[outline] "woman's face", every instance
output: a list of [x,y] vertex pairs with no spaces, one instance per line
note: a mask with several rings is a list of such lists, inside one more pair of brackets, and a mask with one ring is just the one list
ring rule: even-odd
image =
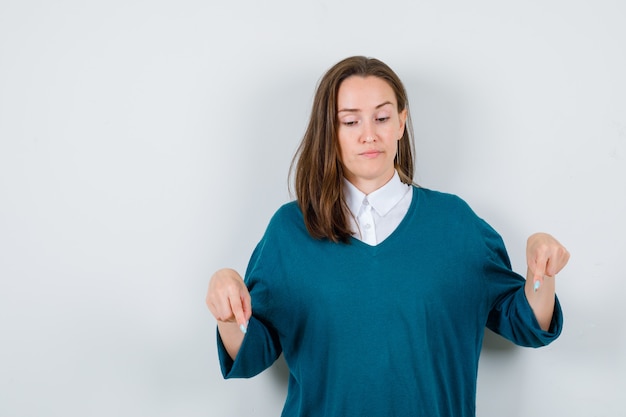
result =
[[397,144],[404,132],[406,117],[406,109],[399,113],[396,97],[390,85],[383,79],[372,76],[351,76],[343,81],[339,87],[337,100],[338,136],[341,160],[346,179],[367,195],[383,186],[394,176],[394,160],[397,150]]

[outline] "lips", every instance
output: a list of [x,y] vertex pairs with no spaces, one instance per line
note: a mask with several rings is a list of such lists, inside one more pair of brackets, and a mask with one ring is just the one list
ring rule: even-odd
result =
[[367,150],[359,154],[360,155],[367,158],[372,158],[376,157],[381,154],[382,154],[382,151],[371,149],[373,150]]

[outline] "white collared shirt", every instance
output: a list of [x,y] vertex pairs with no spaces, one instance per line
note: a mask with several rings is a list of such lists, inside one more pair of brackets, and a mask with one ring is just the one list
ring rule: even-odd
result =
[[354,237],[372,246],[379,244],[393,233],[408,211],[412,198],[412,187],[401,182],[398,174],[396,171],[391,180],[383,186],[370,194],[366,195],[344,178],[344,192],[347,205],[353,216],[350,217],[351,227]]

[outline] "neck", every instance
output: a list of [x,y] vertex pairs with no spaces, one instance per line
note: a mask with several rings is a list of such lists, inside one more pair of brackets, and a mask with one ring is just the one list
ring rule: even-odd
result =
[[370,180],[364,179],[345,178],[352,184],[360,191],[367,195],[377,190],[382,187],[390,181],[393,177],[395,173],[394,169],[390,174],[384,177]]

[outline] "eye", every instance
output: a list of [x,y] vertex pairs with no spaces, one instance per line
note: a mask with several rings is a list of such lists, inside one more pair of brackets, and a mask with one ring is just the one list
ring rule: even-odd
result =
[[346,126],[354,126],[358,124],[358,121],[354,120],[347,120],[342,122],[342,124]]
[[375,119],[377,120],[375,121],[383,123],[384,122],[388,121],[391,118],[389,117],[380,117]]

